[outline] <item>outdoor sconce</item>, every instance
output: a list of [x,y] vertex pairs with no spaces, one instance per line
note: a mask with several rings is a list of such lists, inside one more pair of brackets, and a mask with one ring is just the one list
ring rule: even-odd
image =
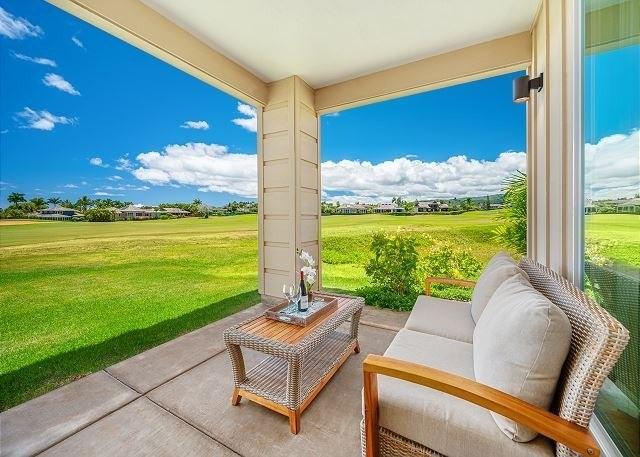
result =
[[513,101],[516,103],[523,103],[528,101],[530,97],[530,91],[536,88],[538,92],[542,90],[543,86],[543,72],[538,77],[530,79],[529,76],[523,76],[518,78],[513,81]]

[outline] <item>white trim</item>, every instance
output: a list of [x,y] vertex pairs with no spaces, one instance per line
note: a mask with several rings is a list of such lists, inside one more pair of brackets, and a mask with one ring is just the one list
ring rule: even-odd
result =
[[583,59],[584,37],[584,15],[583,2],[579,0],[571,0],[568,13],[572,19],[568,23],[571,51],[568,56],[569,73],[572,77],[568,85],[572,91],[570,96],[572,113],[570,126],[572,134],[571,139],[569,174],[569,199],[574,205],[567,205],[569,230],[572,236],[568,241],[569,271],[570,280],[579,287],[583,286],[584,262],[584,192],[583,167],[584,161],[583,110]]
[[615,444],[595,414],[594,414],[590,422],[590,430],[601,450],[601,455],[604,457],[624,457]]

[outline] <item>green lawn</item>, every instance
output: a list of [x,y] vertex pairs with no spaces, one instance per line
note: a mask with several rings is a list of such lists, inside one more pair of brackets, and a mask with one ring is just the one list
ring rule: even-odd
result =
[[[257,221],[255,215],[212,218],[104,223],[45,222],[20,225],[0,225],[0,409],[5,409],[40,394],[258,302],[257,284]],[[406,217],[381,215],[323,217],[323,287],[351,291],[365,284],[364,267],[367,260],[369,236],[378,229],[394,231],[399,227],[416,231],[469,248],[479,260],[486,262],[499,247],[492,239],[491,230],[497,224],[495,211],[466,213],[461,215],[426,215]],[[616,215],[595,215],[588,218],[588,236],[609,242],[605,249],[627,262],[639,266],[638,216]]]
[[640,215],[624,214],[595,214],[586,216],[585,221],[585,232],[589,245],[598,245],[600,253],[605,257],[612,260],[616,263],[635,268],[640,268]]
[[104,223],[81,223],[47,222],[26,225],[0,226],[0,383],[0,408],[5,409],[65,383],[72,379],[97,370],[258,302],[257,284],[257,224],[255,215],[222,218]]

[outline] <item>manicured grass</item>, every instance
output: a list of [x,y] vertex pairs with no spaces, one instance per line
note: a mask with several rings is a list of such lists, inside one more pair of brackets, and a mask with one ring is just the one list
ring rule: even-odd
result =
[[588,242],[600,245],[601,252],[605,257],[625,266],[640,268],[640,215],[624,214],[594,214],[585,216],[585,232]]
[[[42,222],[26,224],[9,224],[0,220],[0,387],[0,409],[4,410],[86,374],[103,368],[170,339],[257,303],[257,220],[255,215],[107,223]],[[446,215],[394,216],[387,215],[331,216],[322,218],[323,266],[323,287],[351,292],[368,283],[363,271],[369,255],[370,235],[380,229],[394,231],[400,228],[411,230],[470,249],[483,264],[501,247],[492,240],[491,230],[498,224],[496,211]],[[606,254],[640,268],[639,216],[621,215],[594,215],[587,218],[587,237],[603,241]]]
[[0,408],[5,409],[83,375],[104,367],[259,302],[257,291],[257,223],[255,215],[222,218],[106,223],[69,223],[51,222],[27,225],[0,226],[0,386]]

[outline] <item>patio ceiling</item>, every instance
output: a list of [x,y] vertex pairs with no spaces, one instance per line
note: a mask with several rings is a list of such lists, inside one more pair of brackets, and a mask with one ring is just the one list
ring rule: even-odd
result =
[[247,0],[236,2],[201,0],[141,0],[147,5],[201,40],[206,44],[250,71],[266,82],[276,81],[292,75],[299,75],[315,89],[374,72],[507,36],[530,30],[541,0],[451,0],[443,1],[405,0],[401,2],[391,2],[384,0],[332,0],[305,2],[286,0],[267,2],[260,0]]

